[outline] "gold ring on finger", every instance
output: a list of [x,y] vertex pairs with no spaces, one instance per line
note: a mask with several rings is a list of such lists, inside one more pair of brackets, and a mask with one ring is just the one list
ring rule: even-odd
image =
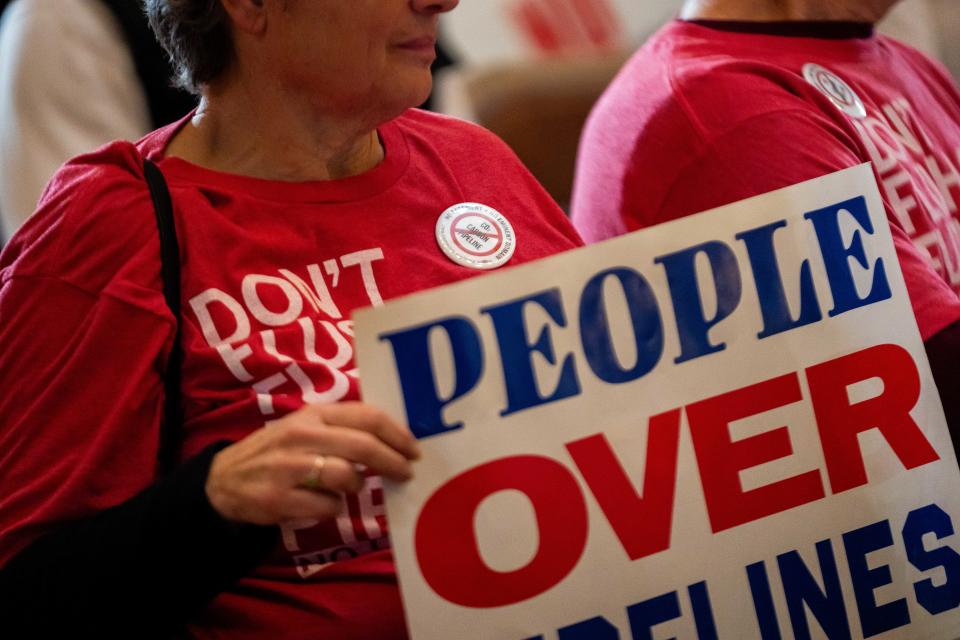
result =
[[326,458],[322,455],[315,455],[311,469],[300,483],[302,487],[312,490],[319,490],[322,488],[321,479],[321,474],[326,464]]

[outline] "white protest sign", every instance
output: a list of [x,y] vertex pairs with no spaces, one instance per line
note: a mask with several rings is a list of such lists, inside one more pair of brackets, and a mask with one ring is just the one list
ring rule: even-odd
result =
[[387,515],[412,638],[599,639],[635,638],[955,638],[960,627],[960,541],[953,531],[960,523],[960,475],[870,167],[866,165],[539,262],[401,299],[356,315],[356,335],[364,398],[412,425],[425,454],[411,483],[387,486]]

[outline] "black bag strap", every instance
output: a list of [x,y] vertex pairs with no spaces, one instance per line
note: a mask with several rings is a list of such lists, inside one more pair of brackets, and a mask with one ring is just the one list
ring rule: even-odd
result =
[[158,463],[161,474],[165,475],[176,467],[183,427],[183,418],[181,404],[181,374],[183,357],[181,345],[181,289],[180,256],[170,193],[162,173],[153,162],[144,158],[144,173],[154,207],[160,242],[161,271],[164,295],[166,302],[177,322],[174,344],[170,352],[164,379],[164,407],[158,453]]

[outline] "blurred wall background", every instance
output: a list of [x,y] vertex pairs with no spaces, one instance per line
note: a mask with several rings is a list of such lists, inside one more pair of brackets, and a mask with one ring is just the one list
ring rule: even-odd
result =
[[[577,146],[582,126],[595,101],[629,54],[676,14],[683,0],[467,0],[442,21],[443,46],[455,64],[439,71],[431,108],[481,123],[505,139],[557,200],[564,206],[569,202]],[[0,0],[0,8],[10,5],[0,21],[0,213],[8,234],[30,213],[42,186],[62,161],[117,137],[134,138],[165,122],[151,121],[147,108],[153,84],[167,90],[163,55],[158,46],[148,53],[139,46],[150,39],[135,0]],[[960,79],[960,0],[902,0],[881,28],[942,60]]]

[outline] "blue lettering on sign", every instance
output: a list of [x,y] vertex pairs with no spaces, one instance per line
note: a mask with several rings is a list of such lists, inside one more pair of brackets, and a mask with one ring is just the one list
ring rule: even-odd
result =
[[752,597],[762,640],[781,640],[781,636],[768,576],[764,562],[760,561],[746,567]]
[[[581,298],[579,314],[582,346],[589,366],[597,377],[607,383],[614,384],[630,382],[647,374],[656,366],[662,355],[664,347],[663,327],[657,301],[653,290],[641,274],[629,268],[615,268],[598,273],[586,284]],[[636,362],[633,367],[625,369],[618,359],[611,334],[604,296],[604,283],[611,278],[616,279],[622,288],[630,315],[637,354]]]
[[653,640],[652,629],[655,625],[675,619],[681,616],[677,593],[673,591],[627,607],[627,611],[633,640]]
[[889,521],[885,520],[846,533],[842,536],[862,630],[864,638],[869,637],[909,624],[910,620],[907,602],[904,598],[881,605],[877,604],[874,591],[878,588],[893,582],[889,566],[883,565],[870,569],[867,560],[868,553],[894,545]]
[[619,632],[616,627],[603,617],[596,617],[565,627],[558,630],[558,640],[619,640]]
[[[663,265],[666,273],[675,314],[675,319],[680,339],[681,353],[674,361],[678,364],[726,349],[725,343],[713,344],[709,339],[709,330],[731,314],[740,302],[742,291],[742,282],[736,258],[730,247],[720,241],[711,241],[677,252],[655,258],[654,262]],[[713,277],[713,287],[716,293],[717,309],[712,318],[706,318],[701,293],[701,284],[697,275],[696,260],[698,255],[705,255],[710,265]]]
[[[619,265],[590,276],[576,300],[564,300],[558,287],[480,309],[493,321],[507,400],[499,415],[507,416],[581,394],[579,374],[587,370],[577,361],[584,358],[593,376],[607,384],[625,384],[649,374],[663,359],[665,348],[664,318],[654,290],[641,272]],[[410,426],[420,439],[462,428],[462,422],[446,423],[442,415],[446,407],[475,388],[484,373],[484,350],[477,327],[467,317],[453,316],[379,336],[392,345]],[[653,258],[664,269],[679,341],[678,364],[727,349],[723,340],[711,341],[710,332],[738,309],[743,295],[741,270],[732,247],[720,241],[712,241]],[[859,197],[804,214],[813,226],[822,257],[833,302],[830,317],[891,298],[892,294],[882,259],[869,263],[863,238],[874,233],[865,198]],[[813,275],[809,258],[799,265],[799,312],[795,318],[791,312],[774,241],[777,231],[788,225],[782,220],[736,234],[747,250],[761,316],[762,330],[756,334],[760,340],[814,323],[823,319]],[[617,352],[604,291],[617,284],[623,292],[636,352],[636,361],[624,362]],[[440,395],[433,369],[429,336],[440,331],[449,338],[456,377],[452,393]],[[566,328],[569,309],[577,309],[580,339],[577,352],[555,353],[554,330]],[[854,260],[864,269],[872,268],[870,292],[861,298],[852,269]],[[859,224],[848,245],[844,244],[841,213]],[[548,318],[539,328],[528,327],[531,308],[539,308]],[[704,291],[715,293],[716,311],[704,309]],[[553,370],[557,382],[544,384],[537,376],[547,369]],[[710,276],[698,274],[698,263],[708,263]]]
[[850,639],[851,635],[845,608],[842,590],[830,539],[816,543],[816,550],[824,585],[822,590],[796,550],[782,554],[777,557],[790,619],[795,639],[800,640],[809,640],[811,636],[805,610],[806,605],[831,640]]
[[809,259],[804,259],[801,264],[800,273],[800,312],[796,320],[792,319],[774,246],[774,234],[776,230],[787,226],[787,222],[783,220],[737,234],[736,238],[744,242],[746,246],[757,289],[757,293],[764,324],[763,330],[758,334],[758,338],[762,339],[820,321],[822,317],[814,283]]
[[844,245],[840,223],[840,214],[845,212],[851,216],[868,235],[874,233],[865,198],[857,197],[822,209],[806,213],[804,217],[812,222],[819,242],[835,306],[828,312],[831,317],[865,306],[889,299],[892,295],[882,260],[878,258],[873,265],[873,278],[870,290],[866,297],[861,298],[856,289],[850,262],[851,257],[864,269],[870,268],[864,248],[860,229],[855,231],[848,247]]
[[576,374],[573,355],[569,354],[564,358],[557,386],[550,395],[540,395],[531,357],[534,352],[541,354],[550,365],[556,365],[556,361],[549,325],[543,327],[536,341],[530,343],[524,316],[524,308],[529,304],[536,304],[546,311],[552,321],[560,327],[567,326],[559,289],[554,289],[480,310],[490,316],[493,322],[500,350],[508,402],[508,406],[501,413],[502,417],[537,406],[557,401],[580,393],[580,386]]
[[[630,640],[653,640],[653,628],[658,625],[681,617],[680,603],[677,592],[673,591],[630,605],[626,609],[630,625]],[[702,581],[687,587],[698,640],[719,640],[706,581]],[[597,616],[561,628],[557,630],[559,640],[620,640],[620,633],[616,626],[604,617]],[[526,640],[543,640],[544,636],[535,636]]]
[[[816,543],[817,571],[822,578],[822,586],[795,549],[778,555],[776,565],[794,639],[808,639],[812,637],[807,614],[811,614],[829,639],[850,639],[852,635],[833,546],[829,539]],[[911,623],[906,597],[896,598],[884,604],[877,604],[876,590],[894,584],[890,567],[867,559],[871,553],[894,546],[890,520],[883,520],[842,534],[842,539],[853,596],[859,616],[862,637],[872,637]],[[907,560],[919,571],[936,571],[943,575],[918,581],[912,585],[917,602],[930,614],[937,615],[960,607],[960,554],[947,545],[926,548],[924,537],[932,536],[939,540],[955,534],[951,517],[935,503],[909,512],[902,531],[902,538]],[[781,640],[782,636],[766,561],[758,561],[745,567],[761,640]],[[650,640],[655,626],[682,617],[677,590],[626,607],[632,640]],[[706,580],[687,586],[697,640],[715,640],[719,637]],[[595,616],[557,630],[559,640],[619,640],[622,632],[605,617]],[[545,640],[541,635],[526,640]]]
[[928,571],[942,566],[946,578],[945,582],[938,587],[930,577],[914,584],[914,590],[918,603],[931,614],[937,614],[954,609],[960,605],[960,555],[948,545],[926,550],[923,541],[924,534],[932,533],[938,540],[954,534],[954,528],[950,516],[937,505],[933,504],[912,511],[907,517],[902,533],[908,561],[920,571]]
[[[558,640],[620,640],[619,629],[603,617],[597,616],[574,624],[563,627],[557,630]],[[544,640],[544,636],[540,635],[525,640]]]
[[699,640],[718,640],[718,636],[706,581],[701,581],[688,587],[688,592],[691,602],[691,606],[694,618],[697,634]]
[[[416,437],[422,438],[462,428],[463,422],[445,423],[442,413],[445,406],[464,395],[476,385],[482,375],[484,363],[482,346],[476,329],[469,319],[461,317],[450,317],[393,333],[383,334],[379,338],[390,342],[393,350],[405,404],[409,426]],[[441,397],[437,388],[434,372],[431,363],[429,340],[430,332],[445,331],[450,343],[455,367],[455,388],[449,397]]]

